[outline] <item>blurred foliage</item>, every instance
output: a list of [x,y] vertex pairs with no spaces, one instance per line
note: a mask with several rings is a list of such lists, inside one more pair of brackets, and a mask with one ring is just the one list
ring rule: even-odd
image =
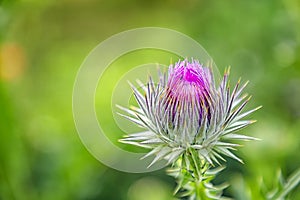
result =
[[[247,164],[243,165],[230,160],[227,164],[227,168],[217,181],[221,182],[226,181],[233,185],[226,190],[226,195],[239,199],[258,199],[261,195],[259,182],[263,179],[266,188],[272,189],[277,182],[274,177],[279,168],[286,178],[300,166],[300,132],[300,4],[298,0],[250,1],[238,1],[168,0],[164,1],[120,0],[63,0],[59,1],[49,0],[1,0],[0,5],[0,188],[0,199],[82,199],[165,200],[170,196],[175,184],[173,179],[165,175],[164,170],[147,174],[128,174],[109,169],[91,156],[81,143],[76,131],[72,116],[72,88],[77,71],[87,54],[100,42],[112,35],[131,28],[150,26],[159,26],[174,29],[189,35],[203,45],[216,62],[221,71],[229,65],[233,67],[231,77],[234,83],[240,76],[245,80],[251,80],[248,90],[254,97],[250,106],[263,105],[263,109],[252,116],[260,121],[243,132],[263,140],[247,144],[238,152]],[[123,133],[113,121],[110,100],[115,82],[131,67],[147,62],[169,64],[171,59],[176,60],[176,56],[161,52],[144,51],[125,55],[108,69],[99,83],[107,86],[103,94],[107,95],[107,99],[96,101],[97,115],[102,120],[109,138],[115,143]],[[290,194],[290,199],[300,199],[300,186]],[[125,70],[118,71],[119,65]]]

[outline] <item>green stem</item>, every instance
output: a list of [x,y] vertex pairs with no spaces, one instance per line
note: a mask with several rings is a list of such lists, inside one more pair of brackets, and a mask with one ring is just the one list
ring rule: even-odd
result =
[[[203,181],[203,177],[206,171],[207,167],[207,162],[199,159],[198,153],[195,149],[189,148],[191,149],[187,149],[186,153],[182,155],[182,160],[180,168],[185,170],[189,172],[190,178],[190,185],[193,186],[194,190],[195,200],[206,200],[210,199],[206,196],[205,189],[206,189]],[[188,178],[184,174],[179,177]],[[185,159],[186,159],[189,164],[185,163]]]
[[194,173],[193,185],[195,186],[196,200],[204,200],[208,199],[205,193],[205,186],[203,183],[203,176],[205,173],[205,169],[204,167],[206,164],[207,163],[200,160],[197,152],[193,149],[188,149],[188,151],[190,158],[192,170]]
[[206,199],[204,189],[203,191],[203,187],[201,183],[202,182],[198,183],[195,183],[196,189],[196,200],[205,200]]
[[203,180],[200,180],[195,178],[194,181],[196,196],[196,200],[208,200],[210,199],[206,196],[205,189],[206,189],[204,184]]
[[216,169],[212,170],[209,170],[211,166],[207,161],[202,159],[198,154],[197,150],[191,148],[186,150],[186,151],[177,162],[175,166],[173,166],[173,170],[172,174],[178,181],[178,186],[176,192],[180,191],[187,196],[194,196],[193,200],[210,200],[211,198],[206,194],[209,194],[215,197],[212,199],[217,199],[221,197],[222,191],[222,187],[218,190],[217,187],[207,187],[207,184],[212,184],[210,183],[214,178],[223,168]]

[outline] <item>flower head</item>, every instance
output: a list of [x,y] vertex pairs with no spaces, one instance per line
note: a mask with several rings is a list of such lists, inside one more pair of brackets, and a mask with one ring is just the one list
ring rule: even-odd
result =
[[244,120],[244,118],[259,108],[259,107],[246,112],[241,112],[250,99],[241,93],[247,84],[247,82],[240,87],[240,80],[230,92],[228,81],[229,70],[226,70],[222,79],[220,85],[215,85],[213,74],[211,68],[202,65],[196,60],[189,61],[184,59],[169,67],[168,73],[160,74],[160,80],[156,85],[151,77],[146,85],[139,83],[144,92],[140,92],[136,87],[132,86],[139,107],[133,107],[130,109],[119,107],[130,115],[124,115],[128,119],[145,128],[146,131],[127,135],[122,141],[123,142],[152,149],[146,156],[157,155],[151,164],[161,159],[165,159],[170,163],[174,162],[182,155],[192,150],[197,153],[198,158],[202,159],[212,164],[219,163],[219,159],[224,160],[223,155],[233,158],[241,162],[241,160],[231,152],[239,144],[231,143],[234,140],[252,140],[256,138],[234,133],[239,130],[253,123],[253,120]]

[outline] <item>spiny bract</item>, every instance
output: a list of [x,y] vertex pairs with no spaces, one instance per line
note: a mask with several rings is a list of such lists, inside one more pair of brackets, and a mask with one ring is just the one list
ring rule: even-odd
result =
[[235,133],[254,122],[253,120],[244,120],[244,118],[261,107],[244,112],[242,110],[251,98],[242,93],[248,82],[240,86],[240,79],[237,83],[231,93],[228,81],[229,69],[225,70],[224,75],[219,85],[215,85],[211,67],[202,66],[196,59],[190,62],[186,59],[169,66],[168,73],[159,73],[159,81],[156,85],[151,77],[146,85],[139,83],[144,92],[141,92],[131,84],[134,94],[139,107],[124,108],[119,106],[122,110],[126,111],[128,115],[120,114],[138,125],[145,128],[147,131],[126,135],[121,142],[152,149],[145,157],[155,154],[154,159],[150,166],[159,160],[166,159],[170,164],[175,161],[190,148],[195,149],[200,159],[203,159],[212,164],[216,163],[220,164],[219,160],[224,160],[223,155],[229,156],[241,162],[243,161],[231,152],[238,144],[231,142],[235,140],[254,140],[255,138]]

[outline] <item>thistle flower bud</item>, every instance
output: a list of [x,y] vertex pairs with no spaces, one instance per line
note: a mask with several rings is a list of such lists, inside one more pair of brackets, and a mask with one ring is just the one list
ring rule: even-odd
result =
[[144,89],[142,93],[132,85],[132,88],[139,107],[133,107],[130,109],[119,107],[129,114],[123,116],[146,129],[144,132],[136,133],[127,135],[120,141],[122,142],[152,149],[146,156],[154,155],[156,156],[150,165],[161,159],[165,159],[170,163],[175,162],[182,155],[192,150],[197,153],[198,158],[206,161],[212,164],[216,163],[220,164],[219,160],[224,160],[223,155],[225,155],[242,162],[242,161],[230,151],[239,145],[231,142],[235,140],[254,140],[255,138],[234,133],[253,123],[253,120],[244,120],[245,117],[261,107],[258,107],[246,112],[242,111],[250,99],[242,93],[248,82],[240,87],[240,79],[231,92],[229,87],[228,80],[229,70],[225,70],[224,75],[219,85],[215,85],[212,69],[201,64],[196,60],[189,61],[184,59],[169,67],[168,73],[160,73],[159,81],[156,85],[151,77],[146,85],[140,83],[140,87]]

